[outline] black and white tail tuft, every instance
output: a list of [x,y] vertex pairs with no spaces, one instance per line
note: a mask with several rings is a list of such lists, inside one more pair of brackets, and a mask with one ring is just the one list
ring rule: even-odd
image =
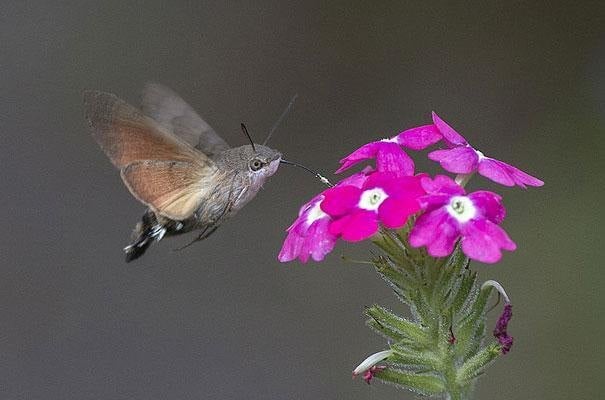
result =
[[135,240],[129,245],[124,248],[126,262],[130,262],[137,259],[142,256],[154,240],[157,241],[161,240],[166,232],[166,228],[159,224],[153,212],[147,211],[143,216],[141,221],[137,225],[134,231]]

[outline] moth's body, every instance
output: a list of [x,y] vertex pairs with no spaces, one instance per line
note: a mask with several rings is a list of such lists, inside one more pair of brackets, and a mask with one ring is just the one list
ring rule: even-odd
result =
[[[257,153],[265,153],[270,156],[277,157],[270,164],[266,176],[253,176],[239,168],[235,169],[228,167],[244,163],[244,167],[248,163],[249,155],[255,154],[250,144],[227,150],[212,157],[217,166],[210,179],[211,184],[207,192],[203,194],[200,204],[190,217],[183,220],[175,220],[155,212],[149,207],[142,219],[135,228],[133,235],[135,247],[138,238],[160,240],[164,236],[172,236],[186,233],[197,230],[202,230],[206,237],[214,231],[208,231],[218,227],[217,222],[226,220],[234,215],[256,196],[267,177],[274,174],[278,167],[280,158],[273,150],[261,145],[255,145]],[[144,233],[151,230],[151,234]]]
[[133,242],[125,248],[127,262],[141,256],[153,241],[159,241],[164,237],[202,230],[194,241],[206,238],[226,219],[233,216],[256,195],[268,177],[275,173],[281,160],[281,153],[265,146],[254,144],[231,148],[181,98],[169,89],[157,84],[146,85],[143,98],[142,112],[124,102],[111,94],[93,91],[85,93],[86,116],[94,129],[93,135],[115,166],[120,169],[122,179],[135,198],[149,207],[133,232]]

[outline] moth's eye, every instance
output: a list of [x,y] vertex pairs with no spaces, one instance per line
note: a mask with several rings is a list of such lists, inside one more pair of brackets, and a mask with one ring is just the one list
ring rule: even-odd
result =
[[257,171],[262,168],[263,164],[261,160],[257,159],[253,159],[250,163],[250,169],[253,171]]

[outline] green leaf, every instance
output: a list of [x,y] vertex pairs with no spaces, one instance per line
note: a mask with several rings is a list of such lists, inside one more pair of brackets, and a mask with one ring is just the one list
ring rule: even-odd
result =
[[440,357],[431,350],[424,349],[426,350],[419,349],[413,346],[408,346],[400,344],[390,346],[393,353],[388,359],[388,363],[396,364],[402,367],[412,367],[417,369],[421,369],[434,371],[439,369],[441,360]]
[[376,373],[375,377],[383,381],[388,382],[405,387],[409,389],[425,395],[437,395],[443,393],[445,389],[444,382],[439,377],[432,375],[410,373],[405,371],[389,367],[382,371]]
[[469,270],[465,270],[463,274],[462,280],[460,284],[457,289],[457,291],[451,306],[453,313],[456,314],[460,312],[463,306],[467,301],[471,294],[473,288],[476,281],[477,275],[476,273]]
[[439,304],[443,304],[448,303],[448,299],[458,293],[468,272],[465,268],[468,266],[469,260],[458,247],[451,256],[441,265],[436,266],[439,270],[439,274],[437,277],[433,297],[433,301]]
[[417,285],[415,277],[408,272],[401,268],[390,258],[382,256],[373,260],[376,269],[397,292],[400,296],[405,297],[405,294],[413,287]]
[[393,332],[418,343],[428,343],[428,338],[424,329],[418,324],[397,316],[387,309],[377,305],[375,305],[366,309],[366,314],[372,319],[369,321],[374,321],[379,327],[372,325],[372,327],[388,335],[388,332]]
[[496,344],[492,344],[484,348],[471,358],[468,360],[458,369],[457,380],[462,386],[465,386],[472,382],[476,377],[483,373],[486,367],[501,354],[500,346]]
[[400,342],[408,338],[400,332],[389,326],[386,326],[373,319],[366,320],[367,325],[387,339],[397,342]]

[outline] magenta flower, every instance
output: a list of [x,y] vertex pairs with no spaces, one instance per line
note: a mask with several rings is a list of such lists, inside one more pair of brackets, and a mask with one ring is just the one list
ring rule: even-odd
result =
[[[442,136],[449,149],[432,151],[428,156],[431,160],[439,162],[446,171],[459,174],[470,174],[476,172],[485,177],[493,181],[506,186],[519,186],[523,188],[527,186],[542,186],[544,182],[508,164],[498,160],[484,156],[481,152],[473,148],[463,137],[444,121],[433,111],[432,116],[434,124]],[[426,139],[421,143],[428,146],[435,138],[430,136],[430,139]]]
[[501,346],[501,353],[505,354],[509,352],[513,344],[513,337],[508,335],[507,330],[508,324],[512,316],[512,306],[510,303],[506,303],[504,307],[503,311],[498,320],[495,328],[493,332],[494,337],[497,339]]
[[409,242],[414,247],[426,246],[429,254],[435,257],[442,257],[451,254],[455,246],[456,241],[460,238],[463,252],[470,258],[487,263],[495,263],[501,259],[501,249],[512,251],[517,247],[506,233],[499,225],[505,216],[505,210],[501,203],[501,196],[488,191],[478,191],[465,196],[464,189],[447,176],[439,175],[433,180],[427,177],[422,178],[422,184],[428,195],[422,196],[419,200],[424,212],[417,220],[409,236]]
[[[325,197],[323,193],[315,197],[310,201],[301,207],[298,218],[294,222],[287,230],[288,234],[277,259],[281,262],[288,262],[298,258],[301,262],[306,263],[310,257],[315,261],[322,261],[326,255],[332,251],[337,240],[337,236],[329,232],[328,228],[331,221],[330,216],[323,212],[320,206]],[[361,187],[367,178],[367,174],[372,169],[367,169],[349,177],[340,182],[336,187],[344,185],[356,187]]]
[[333,218],[329,228],[329,232],[351,242],[361,241],[375,234],[381,222],[385,227],[394,229],[403,227],[409,216],[420,210],[417,198],[425,194],[418,176],[400,176],[391,172],[376,172],[371,174],[361,187],[349,185],[343,185],[332,188],[324,192],[325,198],[321,204],[321,209]]
[[379,172],[391,172],[401,176],[411,176],[414,172],[414,162],[404,151],[397,142],[397,138],[393,138],[372,142],[364,145],[340,161],[341,166],[335,173],[342,172],[362,161],[374,158],[376,159],[376,170]]

